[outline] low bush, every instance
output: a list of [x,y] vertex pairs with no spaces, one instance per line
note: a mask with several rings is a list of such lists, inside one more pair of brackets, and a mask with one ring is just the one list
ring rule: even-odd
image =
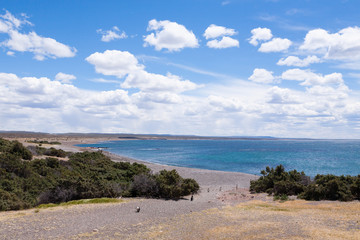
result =
[[318,175],[311,181],[309,177],[304,174],[304,172],[298,172],[294,170],[286,172],[283,166],[279,165],[274,169],[267,166],[265,170],[261,171],[262,176],[258,180],[250,181],[250,190],[254,192],[265,192],[269,194],[272,194],[278,198],[285,195],[296,195],[300,198],[308,200],[338,200],[343,201],[360,200],[360,175],[356,176],[346,176],[324,175]]
[[166,171],[168,170],[162,170],[157,174],[153,175],[147,174],[142,174],[134,176],[134,181],[132,182],[131,189],[132,194],[135,196],[156,197],[168,199],[178,199],[183,196],[191,194],[197,193],[199,189],[198,183],[193,179],[184,179],[178,174],[176,170]]
[[295,170],[286,172],[284,166],[280,165],[275,168],[266,167],[266,169],[261,171],[262,176],[257,180],[251,181],[250,186],[250,190],[256,192],[266,192],[269,194],[280,195],[284,194],[289,195],[296,195],[302,192],[307,183],[307,176],[302,172],[298,172]]
[[[27,149],[20,143],[15,141],[11,142],[0,138],[0,211],[7,210],[14,210],[32,207],[40,204],[53,203],[59,203],[74,200],[106,197],[111,198],[122,196],[141,196],[161,198],[178,198],[182,196],[197,192],[200,186],[192,179],[183,179],[175,170],[171,171],[164,170],[157,174],[152,174],[149,168],[142,164],[135,163],[131,164],[127,162],[113,162],[111,159],[100,152],[86,152],[70,154],[66,153],[69,157],[69,161],[63,161],[51,156],[61,157],[62,157],[64,152],[54,148],[46,149],[39,147]],[[34,150],[42,152],[42,154],[48,153],[51,157],[44,159],[35,159],[31,161],[24,161],[29,155],[30,150]]]

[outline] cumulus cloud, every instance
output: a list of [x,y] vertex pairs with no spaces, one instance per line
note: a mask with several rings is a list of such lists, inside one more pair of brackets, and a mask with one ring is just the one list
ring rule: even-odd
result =
[[47,58],[58,58],[71,57],[75,56],[76,49],[68,46],[59,42],[54,39],[40,36],[33,31],[29,33],[23,33],[19,32],[19,28],[24,24],[32,24],[25,19],[18,19],[8,12],[4,15],[0,15],[0,33],[8,34],[9,39],[3,41],[1,45],[4,46],[13,51],[26,52],[33,52],[35,60],[43,60]]
[[225,36],[232,36],[236,34],[237,32],[233,29],[227,28],[222,26],[218,26],[214,24],[211,24],[205,31],[203,35],[206,39],[211,39],[220,37]]
[[170,74],[165,75],[150,73],[144,70],[145,66],[138,63],[137,57],[126,51],[108,50],[102,53],[97,52],[86,58],[86,61],[94,65],[96,72],[106,75],[111,75],[120,78],[125,78],[124,82],[120,85],[124,88],[138,88],[143,91],[160,91],[183,92],[189,90],[195,89],[199,86],[188,80],[183,80],[178,76]]
[[267,52],[265,53],[272,52],[282,52],[287,50],[292,44],[292,42],[288,39],[277,38],[273,38],[272,40],[261,44],[261,45],[258,51],[263,52]]
[[187,47],[192,48],[196,48],[199,46],[198,41],[196,37],[193,32],[188,30],[182,25],[175,22],[171,22],[167,20],[163,21],[158,21],[155,19],[149,21],[147,31],[155,31],[155,33],[152,33],[144,37],[144,46],[154,46],[156,50],[161,51],[159,50],[166,49],[171,52],[174,51],[179,51],[182,49]]
[[234,29],[226,28],[222,26],[216,26],[218,25],[211,24],[205,31],[203,35],[207,40],[209,39],[213,39],[207,42],[207,46],[210,48],[214,48],[219,49],[234,47],[239,47],[239,41],[233,38],[229,37],[234,35],[238,33]]
[[98,29],[97,32],[102,35],[101,40],[101,41],[105,42],[109,42],[118,39],[123,39],[128,37],[124,31],[120,32],[119,28],[116,26],[115,26],[110,30],[106,30]]
[[166,132],[174,134],[223,135],[260,135],[289,136],[301,126],[301,137],[314,137],[313,128],[324,132],[324,136],[339,136],[335,128],[329,133],[329,126],[359,117],[359,98],[355,95],[349,97],[350,92],[344,84],[317,85],[307,86],[306,91],[297,91],[289,89],[247,82],[248,85],[237,85],[227,86],[231,91],[224,91],[223,84],[214,87],[212,93],[195,96],[182,95],[175,92],[141,91],[129,95],[127,91],[120,89],[109,91],[91,91],[79,89],[74,86],[45,78],[19,77],[14,74],[0,73],[0,108],[4,110],[0,113],[3,129],[20,129],[38,131],[60,132],[73,131],[88,132],[92,131],[103,132],[134,132],[157,133]]
[[270,40],[273,36],[270,29],[266,28],[259,28],[261,27],[250,30],[252,34],[251,38],[248,39],[250,44],[254,45],[252,46],[257,46],[259,43],[259,41],[265,41]]
[[219,40],[215,39],[207,42],[207,46],[210,48],[215,48],[220,49],[234,47],[239,47],[239,41],[235,39],[228,37],[225,36],[220,39],[222,40]]
[[301,85],[307,86],[316,85],[324,85],[331,84],[340,85],[344,83],[341,73],[334,73],[326,75],[318,74],[313,72],[309,70],[295,69],[291,69],[282,73],[281,79],[288,80],[302,81]]
[[340,85],[336,87],[328,86],[324,86],[318,85],[307,88],[307,92],[313,95],[324,96],[329,100],[333,99],[334,100],[344,99],[347,97],[348,97],[349,88],[345,85],[344,84],[340,84]]
[[14,74],[4,73],[0,73],[0,108],[4,110],[0,114],[3,129],[23,129],[29,131],[64,132],[87,132],[91,131],[102,132],[124,132],[134,124],[134,119],[138,119],[141,115],[137,106],[132,103],[127,91],[119,89],[111,91],[92,91],[80,89],[70,84],[64,84],[58,81],[53,81],[47,78],[23,77],[19,77]]
[[299,49],[311,52],[321,54],[327,59],[344,60],[349,60],[360,59],[360,27],[349,27],[343,29],[336,33],[330,33],[323,29],[315,29],[308,32],[304,40],[304,42]]
[[128,74],[132,72],[137,72],[145,68],[144,66],[138,63],[138,61],[136,57],[127,51],[110,50],[106,50],[106,51],[102,53],[98,52],[92,54],[85,60],[92,64],[96,67],[95,68],[96,72],[106,75],[110,75],[115,76],[119,78],[123,78]]
[[269,83],[273,83],[275,79],[274,75],[273,77],[273,72],[269,71],[265,69],[255,68],[252,75],[248,79],[254,82],[260,83],[264,83],[268,84]]
[[293,56],[289,56],[286,58],[281,58],[277,63],[277,65],[284,66],[289,66],[304,67],[308,66],[313,63],[320,63],[322,60],[316,56],[314,55],[310,56],[305,57],[307,58],[301,59],[299,57]]
[[69,74],[67,74],[60,72],[57,75],[56,73],[55,80],[58,81],[59,81],[66,84],[70,84],[72,81],[76,79],[76,76]]
[[141,103],[146,102],[150,102],[166,104],[178,104],[182,102],[182,98],[177,94],[166,92],[158,92],[154,93],[150,92],[140,92],[133,94],[132,97],[136,102]]
[[126,104],[130,103],[130,99],[128,95],[128,92],[120,89],[116,89],[118,90],[106,91],[96,92],[92,92],[87,94],[88,96],[81,105],[87,106],[88,105],[98,105],[109,106],[122,104]]
[[57,81],[51,81],[50,79],[43,77],[44,78],[27,77],[19,78],[14,74],[0,73],[0,81],[1,85],[0,92],[2,96],[7,96],[8,100],[2,99],[1,98],[0,102],[7,102],[12,104],[16,104],[22,106],[26,106],[36,108],[50,108],[59,107],[65,100],[66,102],[68,98],[72,98],[78,94],[78,90],[74,87],[70,85],[64,85]]
[[208,100],[209,104],[217,108],[216,110],[221,111],[230,112],[237,111],[241,111],[243,108],[244,103],[239,99],[235,98],[227,98],[220,96],[210,95],[208,98]]
[[269,95],[268,103],[277,104],[293,104],[298,103],[298,98],[295,96],[294,95],[290,89],[283,88],[277,87],[279,86],[275,86],[268,90],[268,97]]

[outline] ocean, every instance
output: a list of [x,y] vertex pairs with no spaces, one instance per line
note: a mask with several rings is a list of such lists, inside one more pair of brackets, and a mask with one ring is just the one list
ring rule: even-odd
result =
[[360,140],[288,140],[270,139],[268,140],[131,140],[111,141],[94,144],[83,144],[78,146],[106,148],[105,150],[112,153],[153,163],[194,168],[238,172],[260,175],[260,171],[267,166],[274,167],[281,164],[288,170],[304,171],[307,175],[313,177],[317,174],[351,175],[354,176],[360,174]]

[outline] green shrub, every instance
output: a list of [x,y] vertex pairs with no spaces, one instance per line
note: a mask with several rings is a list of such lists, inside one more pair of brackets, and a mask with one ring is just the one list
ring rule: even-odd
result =
[[349,176],[321,175],[316,176],[313,181],[302,172],[300,173],[294,170],[286,172],[283,166],[281,165],[274,168],[266,167],[266,169],[261,171],[262,176],[258,180],[250,181],[250,190],[254,192],[264,192],[272,194],[278,198],[285,195],[298,195],[298,197],[308,200],[331,200],[350,201],[356,199],[360,199],[360,175],[355,177]]
[[130,191],[133,196],[143,196],[148,197],[155,196],[159,196],[159,187],[156,181],[154,176],[149,174],[140,174],[134,176],[134,179],[131,185],[130,190]]
[[178,174],[176,170],[166,171],[168,170],[163,170],[154,176],[157,183],[159,190],[159,197],[164,198],[173,199],[177,199],[181,197],[182,196],[187,195],[191,193],[195,193],[199,190],[199,186],[194,179],[184,179]]
[[352,184],[351,183],[350,189],[354,198],[360,200],[360,173],[355,179]]
[[324,175],[317,175],[314,180],[314,183],[308,186],[300,196],[301,197],[307,200],[331,200],[350,201],[355,199],[359,199],[359,189],[353,187],[356,186],[356,182],[359,177],[346,176]]
[[11,192],[3,191],[5,190],[0,189],[0,211],[14,210],[18,210],[23,209],[29,207],[29,205],[25,202],[20,199],[19,198],[17,195]]
[[43,154],[48,156],[52,156],[59,157],[63,158],[67,156],[67,154],[64,150],[60,149],[56,149],[52,147],[50,149],[46,149],[44,153]]
[[275,201],[279,200],[280,201],[288,201],[289,199],[288,195],[284,194],[280,194],[282,195],[275,195],[273,199]]
[[259,192],[265,192],[269,194],[280,195],[286,194],[287,195],[296,195],[302,192],[305,185],[302,183],[307,181],[306,175],[302,172],[298,172],[295,170],[286,172],[284,166],[280,165],[275,168],[266,167],[266,169],[261,171],[262,176],[258,180],[254,180],[250,182],[250,191]]
[[64,152],[53,148],[47,149],[39,147],[27,149],[22,146],[19,142],[0,139],[0,211],[5,210],[13,210],[27,208],[35,206],[39,204],[67,202],[73,200],[108,197],[112,198],[120,196],[140,196],[170,198],[178,198],[182,196],[197,192],[199,187],[195,180],[191,179],[184,179],[178,175],[176,171],[162,171],[158,174],[154,175],[150,173],[150,169],[143,164],[123,162],[113,162],[111,159],[100,152],[86,152],[69,154],[69,161],[59,161],[57,158],[49,157],[45,159],[35,159],[31,161],[23,161],[26,157],[27,151],[34,151],[53,156],[63,156]]

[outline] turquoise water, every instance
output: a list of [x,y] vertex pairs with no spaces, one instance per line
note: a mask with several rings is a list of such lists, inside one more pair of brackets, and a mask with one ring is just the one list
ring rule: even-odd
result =
[[112,141],[93,144],[84,144],[78,146],[97,147],[107,148],[106,150],[113,153],[149,162],[177,166],[206,169],[249,173],[259,175],[261,170],[267,166],[274,167],[280,164],[284,165],[287,170],[295,169],[299,171],[304,171],[307,175],[312,176],[319,174],[352,175],[354,176],[360,174],[360,140],[128,140],[124,141]]

